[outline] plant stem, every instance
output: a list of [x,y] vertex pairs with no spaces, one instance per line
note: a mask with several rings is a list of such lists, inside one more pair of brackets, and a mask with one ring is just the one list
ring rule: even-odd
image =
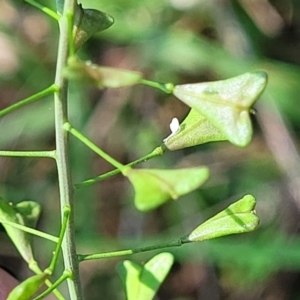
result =
[[33,300],[44,299],[44,297],[48,295],[59,286],[63,282],[67,279],[71,277],[73,275],[70,272],[66,271],[64,271],[64,272],[59,279],[55,282],[46,290]]
[[58,21],[59,21],[59,15],[49,8],[44,6],[37,2],[33,0],[26,0],[24,1],[39,9],[51,17]]
[[64,208],[68,206],[70,209],[70,215],[68,224],[66,229],[65,238],[63,239],[62,248],[65,269],[72,273],[72,280],[68,278],[68,285],[71,300],[78,300],[83,299],[81,287],[80,283],[78,263],[76,252],[74,220],[74,205],[72,183],[70,174],[69,155],[68,134],[64,129],[64,123],[68,121],[67,98],[68,84],[63,75],[63,70],[67,63],[69,51],[69,19],[66,14],[74,14],[76,4],[75,0],[65,0],[63,16],[60,20],[60,34],[58,48],[58,54],[56,70],[55,83],[59,88],[59,91],[55,93],[54,101],[55,107],[55,122],[56,144],[56,158],[58,173],[60,199],[61,215],[62,223],[64,219]]
[[38,100],[43,97],[45,97],[54,93],[58,91],[58,89],[56,85],[51,85],[51,86],[35,94],[16,103],[8,107],[1,110],[0,111],[0,117],[1,117],[9,113],[22,107],[26,105],[34,102]]
[[54,269],[58,259],[61,249],[62,242],[64,237],[65,233],[69,218],[70,213],[70,209],[69,207],[65,207],[64,210],[64,217],[61,228],[58,241],[56,247],[53,257],[49,266],[47,269],[50,270],[51,274],[53,273]]
[[0,223],[5,224],[29,233],[33,235],[38,236],[42,238],[56,243],[58,242],[58,238],[52,235],[46,233],[29,227],[19,224],[5,220],[0,219]]
[[[46,279],[45,283],[48,288],[51,288],[51,290],[56,297],[57,299],[61,300],[65,300],[65,299],[62,295],[56,288],[58,286],[56,286],[53,288],[52,289],[53,286],[52,282],[48,279]],[[30,270],[32,270],[34,273],[39,274],[43,273],[43,272],[38,265],[36,261],[33,262],[28,265]]]
[[[85,181],[78,183],[74,185],[76,190],[96,183],[97,182],[101,181],[120,173],[120,169],[116,169],[111,171],[93,178],[85,180]],[[163,154],[165,150],[161,147],[157,147],[150,153],[145,156],[134,161],[124,166],[131,167],[141,163],[156,157],[159,156],[163,155]]]
[[181,245],[183,244],[180,238],[170,242],[154,245],[138,248],[134,249],[130,249],[117,251],[104,253],[83,255],[79,254],[78,257],[79,262],[85,261],[88,260],[102,259],[106,258],[110,258],[129,255],[137,253],[145,252],[166,248],[183,246]]
[[0,151],[0,156],[17,157],[22,157],[39,158],[54,158],[55,160],[55,150],[51,151]]
[[126,171],[124,170],[128,168],[126,166],[120,163],[113,158],[105,152],[92,142],[85,136],[73,127],[72,126],[70,123],[66,122],[64,125],[64,128],[83,143],[100,156],[115,167],[121,172]]
[[168,94],[170,94],[172,93],[174,88],[174,84],[170,83],[160,83],[144,79],[141,79],[140,82],[142,84],[153,87],[154,88],[158,89]]

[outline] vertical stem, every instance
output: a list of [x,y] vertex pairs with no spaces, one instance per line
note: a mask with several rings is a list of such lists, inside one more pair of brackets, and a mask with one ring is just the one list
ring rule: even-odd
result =
[[54,99],[55,107],[55,119],[56,149],[59,186],[61,213],[61,218],[63,221],[64,215],[64,206],[70,206],[70,213],[69,220],[62,245],[63,259],[64,259],[65,269],[70,271],[73,274],[72,279],[68,279],[68,285],[71,300],[83,299],[80,282],[78,262],[76,252],[74,232],[74,210],[72,182],[70,174],[68,140],[68,133],[64,129],[63,125],[68,119],[67,100],[68,84],[63,75],[63,70],[67,62],[69,49],[69,41],[68,32],[69,21],[68,14],[74,14],[75,8],[75,0],[65,0],[64,8],[64,12],[59,24],[60,26],[60,33],[58,49],[58,54],[55,81],[55,85],[59,87],[59,91],[55,95]]

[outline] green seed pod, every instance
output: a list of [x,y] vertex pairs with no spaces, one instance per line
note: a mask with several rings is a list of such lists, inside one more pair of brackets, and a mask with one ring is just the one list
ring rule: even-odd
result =
[[182,196],[194,190],[203,184],[209,178],[209,172],[208,168],[202,167],[191,168],[172,170],[146,169],[128,169],[123,175],[128,177],[135,189],[135,204],[137,208],[142,211],[145,211],[153,209],[159,206],[171,198],[175,200]]
[[259,223],[259,219],[254,210],[255,205],[256,201],[254,197],[250,195],[246,195],[245,197],[232,204],[222,211],[202,224],[200,225],[189,234],[181,239],[183,243],[189,242],[202,241],[219,237],[227,235],[235,234],[244,233],[252,231],[258,227]]
[[[15,228],[7,224],[3,223],[3,225],[7,233],[11,240],[22,256],[24,260],[28,263],[34,260],[30,240],[30,235],[22,230]],[[0,199],[0,218],[6,221],[12,222],[17,224],[26,225],[24,216],[12,205],[8,202],[1,198]]]
[[49,274],[41,273],[28,278],[12,290],[7,299],[8,300],[29,300],[37,293],[44,283],[48,275]]
[[[168,150],[172,151],[194,146],[210,142],[227,140],[226,135],[200,114],[195,109],[191,109],[189,113],[182,123],[179,126],[178,130],[175,132],[172,131],[172,134],[164,140],[164,144]],[[169,126],[171,127],[172,122]]]
[[79,4],[76,9],[74,20],[74,25],[73,32],[75,48],[76,50],[80,48],[88,39],[96,33],[104,30],[108,28],[113,25],[114,19],[109,15],[101,11],[93,9],[83,9],[81,5]]
[[252,126],[249,113],[253,104],[261,94],[266,86],[267,82],[267,74],[262,71],[257,72],[247,73],[236,77],[220,81],[180,85],[175,86],[173,93],[176,97],[195,110],[222,132],[229,141],[237,146],[244,147],[251,141],[252,135]]
[[126,70],[115,68],[105,67],[94,64],[90,62],[84,62],[75,57],[70,57],[68,61],[68,65],[64,72],[65,77],[69,79],[78,80],[84,80],[100,88],[117,88],[134,85],[139,83],[142,77],[142,74],[138,72]]

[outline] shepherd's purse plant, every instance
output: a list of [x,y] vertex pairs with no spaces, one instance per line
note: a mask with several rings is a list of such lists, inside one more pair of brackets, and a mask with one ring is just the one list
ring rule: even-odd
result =
[[[251,141],[253,131],[250,116],[253,112],[252,106],[262,93],[267,83],[267,74],[262,71],[249,72],[232,78],[218,81],[178,85],[171,83],[160,83],[147,79],[139,72],[96,65],[89,61],[84,61],[76,54],[78,49],[95,33],[109,28],[114,22],[113,18],[104,12],[92,9],[84,9],[74,0],[56,0],[57,12],[53,11],[34,0],[25,0],[56,20],[59,25],[59,35],[55,81],[43,90],[0,111],[0,117],[40,100],[49,95],[53,95],[55,120],[55,130],[56,148],[46,151],[9,151],[4,149],[0,151],[0,156],[42,158],[50,158],[56,162],[59,187],[60,216],[61,224],[57,237],[35,229],[41,210],[41,205],[34,201],[23,201],[16,204],[11,203],[12,199],[0,198],[0,220],[11,240],[28,266],[35,274],[18,285],[8,296],[8,300],[25,299],[42,299],[52,292],[57,299],[84,299],[78,266],[88,260],[107,259],[114,257],[181,246],[185,244],[204,241],[222,236],[249,232],[257,228],[259,220],[254,209],[256,202],[255,197],[247,194],[211,218],[179,237],[173,238],[169,241],[137,248],[87,254],[76,252],[75,236],[74,193],[79,190],[120,173],[129,180],[135,191],[133,205],[142,213],[155,209],[169,201],[176,200],[198,188],[209,179],[209,169],[203,165],[180,169],[165,169],[137,168],[138,164],[162,155],[166,155],[171,151],[176,151],[210,142],[227,141],[239,147],[246,147]],[[68,105],[72,105],[72,99],[68,99],[68,82],[78,80],[102,89],[118,88],[142,84],[157,89],[166,94],[171,94],[191,108],[185,119],[181,122],[174,116],[170,123],[170,134],[148,154],[128,164],[116,160],[97,145],[72,124],[68,112]],[[156,255],[143,265],[127,259],[117,265],[117,271],[122,281],[127,300],[152,300],[174,262],[174,256],[166,251]],[[116,169],[78,183],[73,183],[69,160],[69,138],[74,138],[111,164]],[[31,241],[31,234],[53,242],[53,257],[46,268],[41,268],[39,262],[35,259]],[[62,251],[64,270],[57,279],[53,275]],[[68,295],[63,295],[60,291],[60,286],[65,280],[68,284]]]

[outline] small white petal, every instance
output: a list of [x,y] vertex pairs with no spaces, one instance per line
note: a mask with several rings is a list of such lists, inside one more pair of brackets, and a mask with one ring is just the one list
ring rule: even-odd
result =
[[172,134],[175,134],[179,129],[180,128],[179,121],[177,118],[173,118],[170,124],[170,127]]
[[180,129],[180,127],[179,120],[177,118],[173,118],[170,124],[170,127],[171,133],[168,137],[163,140],[163,142],[165,142],[171,137],[177,133]]

